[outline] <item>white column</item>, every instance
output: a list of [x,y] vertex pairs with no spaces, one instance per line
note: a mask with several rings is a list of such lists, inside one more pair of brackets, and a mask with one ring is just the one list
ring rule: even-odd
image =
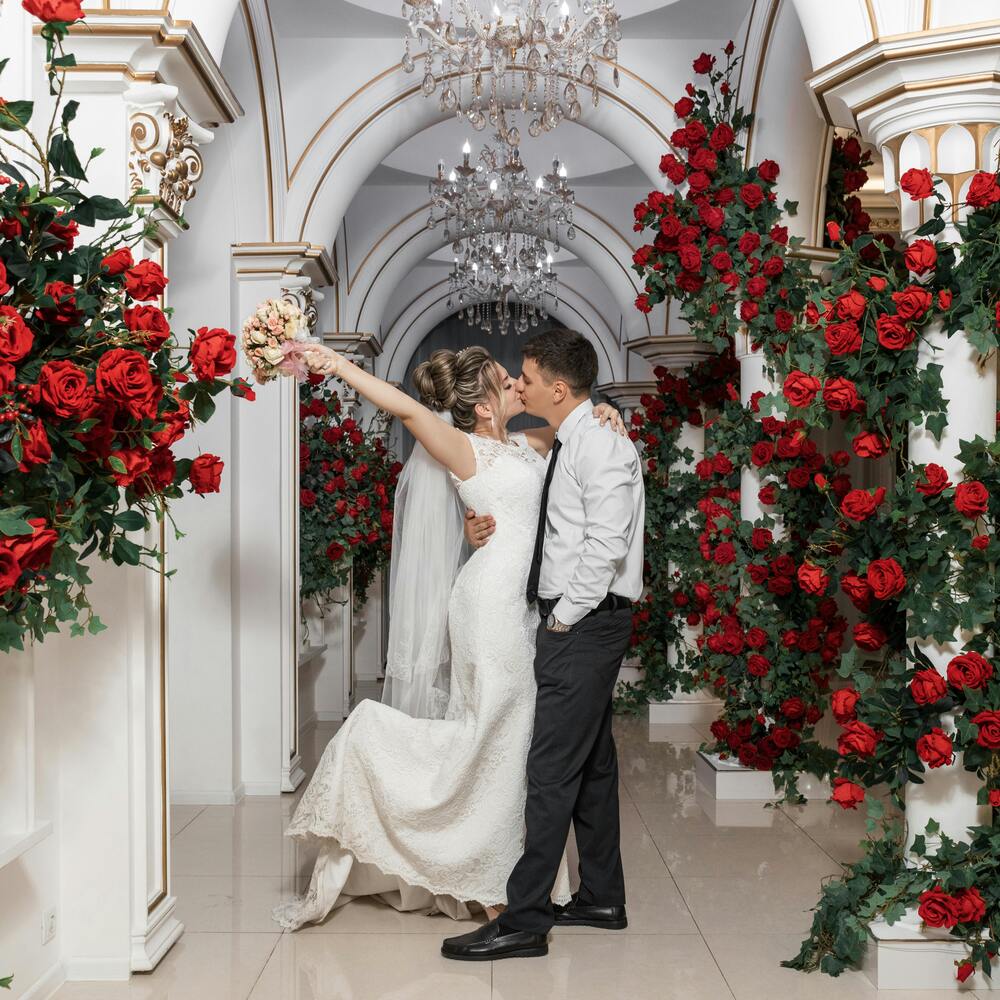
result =
[[[910,236],[931,214],[934,202],[914,202],[897,191],[900,177],[910,167],[929,169],[948,202],[959,203],[975,170],[996,168],[994,145],[1000,118],[1000,86],[995,73],[996,49],[985,40],[996,26],[983,21],[889,36],[826,64],[808,81],[819,108],[832,123],[856,126],[882,153],[887,191],[899,199],[903,232]],[[918,352],[918,365],[932,361],[941,365],[948,426],[939,442],[923,427],[911,427],[908,458],[915,464],[934,462],[944,467],[955,484],[963,478],[957,443],[977,436],[994,439],[997,390],[996,356],[982,360],[961,330],[947,338],[938,327],[930,327]],[[880,921],[873,923],[865,970],[880,989],[956,989],[954,959],[965,959],[966,947],[945,932],[924,928],[914,909],[891,927]],[[925,772],[923,784],[906,786],[906,818],[910,843],[932,817],[949,836],[964,841],[968,826],[989,822],[989,809],[975,804],[979,781],[957,761],[952,765]],[[968,637],[957,633],[953,641],[940,645],[924,638],[916,643],[941,672]],[[808,34],[818,38],[824,29],[822,9],[796,0]],[[965,987],[990,988],[978,970]],[[946,212],[946,228],[939,238],[954,241],[956,233]],[[827,11],[825,27],[831,38],[837,37]],[[906,47],[906,60],[891,58],[901,45]],[[986,4],[995,15],[997,3]]]

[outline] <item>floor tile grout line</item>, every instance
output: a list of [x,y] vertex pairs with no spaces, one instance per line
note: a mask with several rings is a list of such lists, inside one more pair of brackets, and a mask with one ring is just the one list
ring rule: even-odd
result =
[[198,812],[193,816],[182,826],[179,829],[171,831],[171,840],[178,835],[184,830],[188,828],[205,810],[209,806],[205,805],[202,805]]
[[843,871],[846,866],[836,858],[813,837],[806,828],[797,823],[779,804],[776,809],[783,815],[809,840],[826,856]]
[[278,934],[271,950],[262,966],[249,991],[246,996],[245,1000],[249,1000],[274,954],[280,946],[281,940],[286,932],[283,928]]
[[665,869],[696,928],[700,937],[711,956],[713,961],[729,992],[732,1000],[736,1000],[734,992],[702,930],[674,876],[647,824],[637,807],[636,811],[641,823],[663,864]]

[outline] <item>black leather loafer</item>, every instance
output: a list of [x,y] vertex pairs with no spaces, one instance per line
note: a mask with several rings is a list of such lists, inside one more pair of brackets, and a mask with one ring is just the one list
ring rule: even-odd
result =
[[508,958],[545,956],[548,952],[547,935],[503,929],[498,919],[494,919],[476,930],[467,934],[446,939],[440,949],[443,956],[450,959],[468,961],[490,961]]
[[554,906],[555,922],[556,927],[586,926],[611,930],[621,930],[626,928],[628,924],[625,905],[601,906],[580,904],[575,895],[568,904]]

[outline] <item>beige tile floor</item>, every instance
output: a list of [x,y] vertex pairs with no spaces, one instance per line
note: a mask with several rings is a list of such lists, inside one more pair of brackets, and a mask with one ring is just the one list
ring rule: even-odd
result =
[[[862,819],[819,802],[795,809],[765,810],[749,804],[738,825],[716,826],[698,802],[693,759],[703,731],[688,726],[658,726],[652,736],[644,721],[618,720],[617,729],[621,771],[622,846],[628,886],[630,926],[622,934],[581,928],[553,933],[548,958],[479,965],[448,962],[439,956],[440,939],[475,925],[397,912],[372,902],[360,901],[335,912],[323,925],[285,934],[269,920],[272,905],[305,887],[313,859],[313,850],[283,840],[282,831],[299,795],[247,800],[235,807],[176,806],[172,809],[174,889],[186,933],[153,974],[135,976],[128,984],[67,984],[56,993],[57,1000],[488,1000],[772,1000],[933,1000],[947,994],[932,992],[876,992],[859,972],[840,977],[806,976],[780,968],[779,961],[795,953],[823,877],[838,872],[838,862],[856,857]],[[304,750],[312,765],[337,727],[325,724],[312,733]]]

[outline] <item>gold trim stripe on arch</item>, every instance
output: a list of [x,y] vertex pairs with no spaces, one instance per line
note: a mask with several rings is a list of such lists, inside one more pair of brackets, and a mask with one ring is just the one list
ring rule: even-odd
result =
[[746,137],[744,159],[744,166],[748,167],[750,162],[754,129],[756,121],[756,109],[763,77],[769,47],[781,0],[772,0],[765,25],[761,48],[756,67],[754,85],[751,101],[750,110],[753,117],[748,128]]
[[[300,228],[300,238],[303,238],[320,192],[334,166],[345,151],[364,130],[375,120],[395,107],[421,91],[421,87],[417,85],[395,95],[389,102],[377,109],[358,125],[338,148],[326,165],[314,187],[305,211]],[[598,92],[606,98],[620,105],[646,124],[649,128],[669,149],[673,149],[667,136],[645,115],[628,102],[602,87],[598,87]],[[461,75],[456,71],[442,79],[451,79]]]
[[[401,69],[400,64],[395,63],[368,80],[341,102],[338,106],[317,129],[298,158],[290,173],[287,168],[287,149],[286,152],[286,185],[289,190],[302,165],[322,134],[349,104],[372,86]],[[673,109],[673,102],[660,91],[640,75],[619,64],[619,71],[640,84]],[[613,65],[610,61],[598,55],[597,60],[608,65]],[[424,58],[424,53],[419,53],[416,59]],[[280,66],[277,71],[280,82]],[[284,120],[284,111],[282,105],[282,115]],[[280,101],[280,84],[279,86],[279,103]]]
[[[391,369],[395,356],[413,325],[426,313],[440,302],[448,298],[447,294],[438,297],[426,306],[410,321],[400,337],[388,361],[386,370]],[[564,299],[560,299],[560,304],[571,310],[591,330],[598,345],[604,353],[609,365],[613,371],[613,364],[609,353],[602,339],[593,326],[580,311]],[[425,294],[444,283],[438,282],[425,289],[421,295]],[[585,302],[593,308],[591,304],[586,299],[569,286],[567,286]],[[422,296],[417,296],[406,308],[410,308]],[[609,335],[614,339],[614,335],[609,326]],[[456,315],[462,310],[457,310],[449,315]],[[405,310],[400,315],[405,314]]]
[[264,135],[264,147],[266,167],[268,237],[273,243],[275,236],[275,218],[273,194],[273,171],[270,124],[266,103],[266,99],[257,38],[247,0],[240,0],[240,7],[248,37],[256,78],[259,104]]

